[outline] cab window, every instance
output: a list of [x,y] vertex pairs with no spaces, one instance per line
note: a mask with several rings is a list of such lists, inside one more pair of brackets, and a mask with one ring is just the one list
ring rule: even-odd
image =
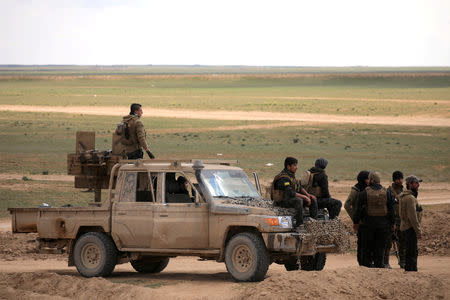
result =
[[179,172],[167,172],[165,176],[165,203],[194,203],[196,198],[196,189],[192,185],[189,179],[189,176],[187,176],[183,173]]
[[157,179],[157,175],[152,173],[144,172],[126,172],[125,175],[123,187],[120,200],[122,202],[154,202],[155,197],[154,196],[156,185]]

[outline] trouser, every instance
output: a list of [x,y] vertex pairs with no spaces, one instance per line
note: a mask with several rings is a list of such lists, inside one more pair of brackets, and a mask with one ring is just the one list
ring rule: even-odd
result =
[[390,253],[393,243],[392,234],[389,234],[387,237],[385,250],[384,254],[384,258],[383,263],[385,265],[389,265],[389,259]]
[[399,260],[399,264],[401,268],[403,268],[405,267],[406,245],[405,239],[404,235],[405,236],[404,232],[397,230],[398,244]]
[[143,157],[143,153],[142,149],[139,149],[135,151],[130,153],[127,153],[127,158],[130,159],[142,159]]
[[362,257],[361,240],[361,232],[362,231],[358,230],[357,235],[357,261],[360,266],[362,265]]
[[362,224],[360,227],[359,231],[361,231],[361,252],[362,265],[368,267],[372,267],[372,259],[373,261],[373,266],[377,268],[384,268],[383,261],[386,242],[387,237],[390,232],[389,228],[385,227],[372,227]]
[[342,202],[339,200],[332,198],[318,198],[317,201],[318,207],[319,209],[326,208],[328,209],[330,219],[334,219],[335,217],[339,216],[340,211],[342,206]]
[[417,271],[418,246],[417,243],[417,235],[414,229],[412,228],[402,232],[404,236],[405,244],[405,271]]
[[[296,212],[295,218],[297,222],[297,226],[303,223],[303,207],[306,206],[306,202],[301,198],[295,197],[291,197],[278,202],[278,206],[286,208],[294,208]],[[311,201],[311,204],[309,208],[310,217],[315,218],[317,217],[317,202],[315,201]]]

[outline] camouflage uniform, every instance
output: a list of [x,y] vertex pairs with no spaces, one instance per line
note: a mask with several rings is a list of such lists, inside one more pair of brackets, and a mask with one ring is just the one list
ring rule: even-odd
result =
[[146,140],[146,132],[144,126],[142,122],[138,116],[133,114],[129,114],[131,115],[124,116],[122,121],[124,124],[127,123],[129,128],[129,137],[128,139],[123,136],[120,141],[125,147],[125,153],[128,159],[132,159],[143,158],[143,153],[142,149],[147,150],[148,146]]
[[[393,182],[388,188],[388,190],[396,199],[394,208],[395,214],[395,223],[396,227],[395,234],[398,239],[398,245],[399,265],[403,268],[405,261],[405,255],[404,240],[402,243],[402,236],[399,228],[400,228],[399,206],[398,204],[399,196],[403,191],[403,185]],[[386,246],[384,260],[384,264],[386,267],[390,267],[389,262],[389,257],[393,242],[393,236],[389,235]]]
[[[297,226],[303,223],[303,211],[304,203],[302,198],[295,197],[300,186],[300,182],[295,178],[295,174],[285,169],[283,169],[279,174],[275,176],[272,183],[271,192],[271,196],[275,206],[278,206],[286,208],[294,208],[296,212],[295,218],[297,222]],[[310,215],[315,217],[317,214],[317,201],[311,201],[310,211]]]

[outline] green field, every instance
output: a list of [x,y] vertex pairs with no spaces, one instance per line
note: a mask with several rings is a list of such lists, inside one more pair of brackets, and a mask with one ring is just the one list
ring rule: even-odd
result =
[[[238,159],[246,170],[257,170],[266,179],[270,178],[280,167],[285,156],[292,155],[300,159],[301,168],[311,167],[316,157],[325,157],[330,160],[329,169],[330,177],[335,180],[352,179],[360,169],[379,169],[386,177],[395,169],[400,169],[408,173],[413,173],[433,181],[447,181],[450,174],[448,150],[450,146],[450,129],[435,127],[400,127],[350,124],[336,125],[321,124],[290,127],[278,127],[266,129],[214,131],[205,131],[205,129],[225,125],[240,125],[246,122],[199,120],[144,118],[144,123],[148,131],[148,137],[153,152],[160,158],[217,158],[218,153],[224,154],[219,158],[230,159]],[[75,144],[74,139],[77,130],[95,130],[97,139],[96,149],[110,149],[112,132],[119,118],[60,114],[38,113],[20,113],[2,112],[0,116],[0,154],[0,173],[40,173],[44,171],[61,174],[66,173],[66,153],[74,152]],[[177,129],[173,132],[167,133],[155,133],[168,127]],[[266,167],[265,163],[274,163],[274,167]],[[187,132],[195,129],[199,132]]]
[[180,76],[176,75],[132,76],[61,76],[57,77],[47,76],[0,76],[0,104],[46,105],[71,106],[77,105],[92,106],[126,106],[132,101],[138,102],[147,107],[210,110],[228,110],[321,113],[347,115],[392,115],[430,115],[450,117],[450,71],[438,73],[383,73],[379,74],[367,73],[348,73],[307,75],[303,74],[277,74],[193,75]]

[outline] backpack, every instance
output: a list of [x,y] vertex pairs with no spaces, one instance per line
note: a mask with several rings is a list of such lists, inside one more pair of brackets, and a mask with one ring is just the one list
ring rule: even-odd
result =
[[308,171],[304,171],[300,177],[300,181],[301,185],[306,191],[308,193],[313,195],[317,197],[321,197],[321,189],[319,186],[313,187],[313,180],[314,176],[319,173],[312,173],[311,171],[307,170]]
[[125,145],[129,145],[133,143],[134,142],[130,141],[130,130],[129,121],[125,122],[121,121],[123,122],[117,123],[117,126],[115,132],[119,137],[120,135],[120,142]]
[[302,186],[306,191],[308,187],[312,187],[313,178],[313,174],[308,170],[302,173],[300,177],[301,186]]

